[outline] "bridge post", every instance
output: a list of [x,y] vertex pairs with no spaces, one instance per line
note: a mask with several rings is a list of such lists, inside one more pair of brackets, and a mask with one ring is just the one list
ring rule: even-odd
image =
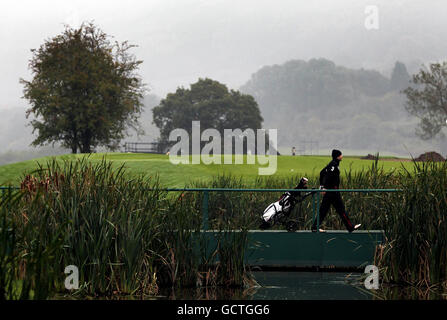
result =
[[319,231],[320,226],[319,219],[319,215],[320,199],[320,193],[321,192],[317,191],[316,204],[316,211],[317,227],[317,234]]
[[202,226],[203,230],[208,230],[209,226],[208,217],[208,211],[209,195],[209,191],[203,191],[202,213]]
[[311,229],[312,227],[314,222],[316,222],[315,220],[316,216],[315,211],[315,193],[313,193],[312,196],[312,214]]

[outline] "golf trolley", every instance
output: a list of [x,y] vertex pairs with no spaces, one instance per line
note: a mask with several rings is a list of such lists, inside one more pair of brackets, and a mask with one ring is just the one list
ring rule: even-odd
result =
[[[297,219],[291,219],[290,214],[298,203],[300,203],[307,197],[316,192],[314,191],[305,192],[299,191],[289,191],[282,194],[278,201],[271,204],[265,209],[261,218],[261,224],[259,227],[262,231],[270,228],[279,223],[283,225],[290,232],[295,232],[298,228],[298,224]],[[304,177],[301,178],[299,184],[293,189],[307,189],[307,185],[308,179]]]

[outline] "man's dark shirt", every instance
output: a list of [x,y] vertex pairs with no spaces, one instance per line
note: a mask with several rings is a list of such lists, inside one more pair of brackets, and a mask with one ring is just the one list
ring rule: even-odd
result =
[[320,175],[320,186],[322,186],[326,189],[339,189],[340,179],[339,163],[340,161],[336,159],[333,159],[326,167],[321,170]]

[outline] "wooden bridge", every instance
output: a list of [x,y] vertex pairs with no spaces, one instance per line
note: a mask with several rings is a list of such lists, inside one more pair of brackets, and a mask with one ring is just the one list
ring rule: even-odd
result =
[[[246,251],[245,258],[247,265],[265,268],[283,268],[306,269],[312,268],[337,269],[363,269],[367,265],[373,264],[376,246],[385,242],[384,230],[357,230],[351,233],[344,230],[328,230],[324,232],[305,230],[291,232],[284,230],[249,230],[249,246]],[[203,232],[209,233],[209,239],[213,244],[219,231],[209,230],[208,217],[209,192],[283,192],[290,191],[315,192],[312,196],[312,202],[313,218],[318,220],[320,196],[320,192],[358,192],[362,193],[377,192],[399,192],[399,189],[343,189],[329,190],[307,189],[300,190],[296,189],[234,189],[216,188],[212,189],[200,188],[192,188],[188,189],[167,189],[167,191],[190,191],[203,192],[202,214],[203,218]],[[320,228],[317,223],[317,230]]]

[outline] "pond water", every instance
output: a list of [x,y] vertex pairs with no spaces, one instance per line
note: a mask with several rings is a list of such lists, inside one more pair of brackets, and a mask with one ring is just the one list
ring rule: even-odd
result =
[[266,272],[256,271],[253,275],[258,285],[245,289],[235,288],[237,289],[207,288],[187,289],[171,291],[172,290],[161,290],[159,299],[180,299],[197,300],[201,299],[210,300],[228,300],[232,299],[243,300],[348,300],[360,300],[383,299],[387,300],[406,299],[446,299],[447,295],[442,293],[430,291],[422,291],[407,287],[382,287],[378,290],[369,290],[365,288],[363,284],[364,274],[360,273],[334,272],[284,272],[270,271]]
[[264,272],[258,271],[253,273],[254,278],[258,284],[247,289],[234,289],[210,288],[188,289],[169,291],[162,290],[160,298],[177,299],[244,299],[298,300],[303,299],[311,300],[344,299],[372,299],[373,295],[368,292],[364,287],[359,286],[362,274],[359,273],[355,274],[339,272],[280,272],[272,271]]
[[[253,299],[278,299],[285,300],[289,299],[296,300],[306,299],[309,300],[323,300],[342,299],[344,300],[371,299],[372,295],[366,289],[359,286],[361,274],[351,274],[336,272],[255,272],[254,275],[257,282],[261,285],[251,297]],[[350,284],[354,281],[358,285]]]

